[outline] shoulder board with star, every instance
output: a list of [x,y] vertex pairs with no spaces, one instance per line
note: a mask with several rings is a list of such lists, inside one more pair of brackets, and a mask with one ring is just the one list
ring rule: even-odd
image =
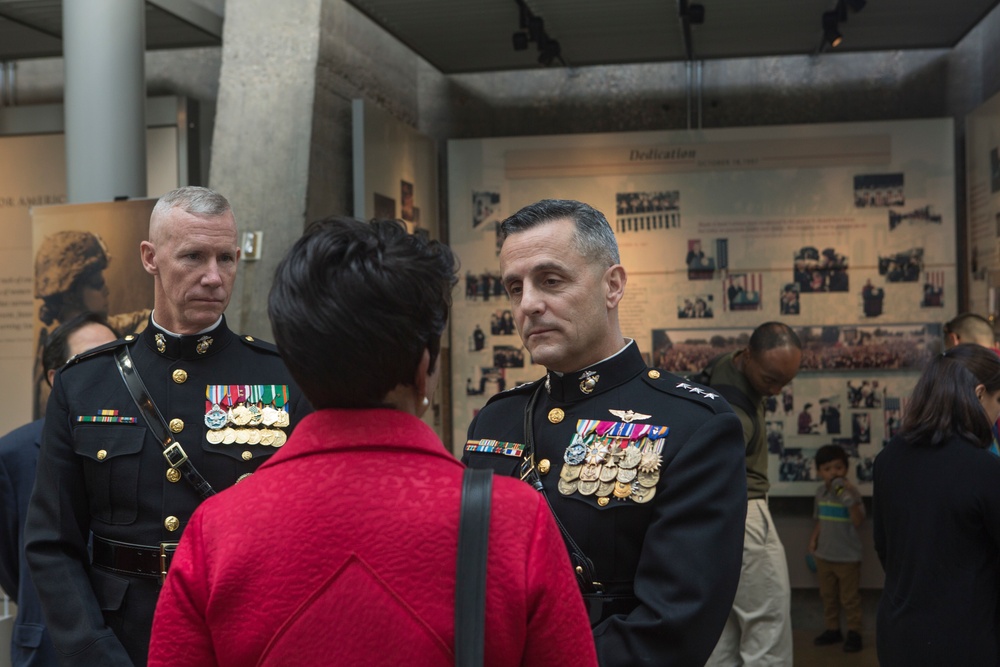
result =
[[100,355],[107,352],[115,350],[123,346],[131,345],[137,337],[135,336],[129,336],[107,343],[103,344],[71,357],[66,363],[66,365],[72,365],[89,358]]
[[265,341],[259,340],[249,335],[237,335],[238,338],[245,344],[256,349],[264,351],[275,355],[279,355],[277,347],[272,343]]
[[491,396],[487,401],[486,406],[496,401],[515,396],[524,395],[530,395],[539,384],[545,381],[544,377],[534,381],[522,383]]
[[685,378],[663,370],[650,368],[642,377],[647,384],[664,393],[691,401],[707,408],[716,413],[730,412],[731,408],[724,398],[717,392],[706,386],[690,381]]

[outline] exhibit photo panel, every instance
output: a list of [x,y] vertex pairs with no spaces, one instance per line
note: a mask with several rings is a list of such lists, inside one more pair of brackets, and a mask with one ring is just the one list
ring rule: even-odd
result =
[[649,364],[687,378],[720,354],[745,347],[754,328],[767,321],[785,321],[803,341],[803,369],[782,395],[768,400],[767,422],[772,492],[778,495],[812,495],[818,482],[813,456],[823,444],[840,444],[849,451],[851,476],[869,494],[871,461],[897,427],[922,366],[941,348],[941,323],[957,314],[953,129],[951,119],[926,120],[706,130],[458,140],[448,142],[449,241],[461,259],[464,277],[456,289],[452,319],[453,332],[464,339],[452,349],[452,385],[468,389],[454,395],[454,442],[463,443],[467,426],[492,393],[543,377],[546,369],[534,364],[512,324],[499,270],[499,222],[522,207],[545,198],[582,200],[604,213],[616,237],[628,279],[618,314],[625,337],[634,338]]

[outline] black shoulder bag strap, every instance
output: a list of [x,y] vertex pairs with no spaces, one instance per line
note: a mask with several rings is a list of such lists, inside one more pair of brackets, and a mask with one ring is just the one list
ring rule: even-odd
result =
[[457,555],[455,612],[455,667],[482,667],[484,660],[485,626],[485,599],[492,481],[493,469],[477,469],[467,468],[464,473],[461,498]]
[[179,471],[204,500],[216,493],[210,484],[197,470],[188,458],[186,453],[178,442],[174,441],[164,419],[149,394],[133,362],[127,345],[122,345],[115,354],[116,364],[129,392],[144,418],[148,427],[163,448],[163,455],[170,467]]
[[583,594],[601,592],[601,584],[596,581],[592,562],[572,538],[558,517],[551,505],[535,466],[535,458],[533,432],[533,420],[534,408],[545,385],[540,383],[526,406],[524,416],[525,462],[528,468],[520,478],[531,484],[543,497],[568,547],[570,559],[574,569],[580,589]]

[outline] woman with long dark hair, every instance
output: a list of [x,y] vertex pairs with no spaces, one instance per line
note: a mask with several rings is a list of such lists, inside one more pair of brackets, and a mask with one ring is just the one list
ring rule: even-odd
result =
[[992,426],[1000,414],[1000,359],[991,349],[965,343],[934,357],[915,387],[900,430],[875,460],[873,514],[875,548],[885,571],[885,585],[878,609],[877,634],[878,657],[882,667],[934,665],[994,666],[998,665],[998,603],[1000,599],[1000,459],[987,451],[993,440]]

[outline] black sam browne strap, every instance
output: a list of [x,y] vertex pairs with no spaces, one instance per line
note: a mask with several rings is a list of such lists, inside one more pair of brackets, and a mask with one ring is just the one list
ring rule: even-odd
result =
[[484,661],[486,580],[492,482],[493,471],[489,469],[477,469],[467,468],[464,473],[461,499],[457,555],[455,612],[455,667],[481,667]]
[[144,418],[149,429],[164,449],[163,454],[169,466],[179,471],[204,500],[216,493],[210,484],[197,470],[189,460],[186,453],[178,442],[174,441],[164,419],[149,394],[133,362],[127,345],[122,345],[115,354],[116,364],[129,392]]

